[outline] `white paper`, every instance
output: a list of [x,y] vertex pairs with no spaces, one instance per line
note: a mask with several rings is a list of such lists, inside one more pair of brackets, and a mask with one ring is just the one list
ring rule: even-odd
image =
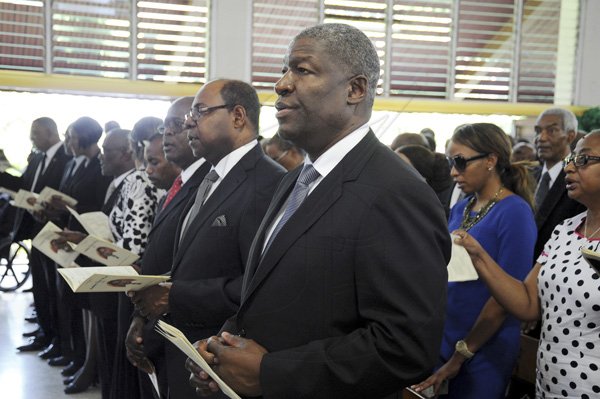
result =
[[37,201],[38,197],[38,194],[24,190],[20,189],[17,193],[14,198],[14,206],[22,208],[31,211],[38,211],[43,209],[39,202]]
[[63,231],[51,222],[48,222],[32,241],[33,246],[45,255],[61,266],[67,268],[76,266],[74,262],[79,255],[79,253],[75,252],[69,243],[59,245],[57,240],[61,237],[57,233]]
[[38,202],[51,202],[53,196],[58,196],[63,202],[72,207],[76,205],[78,201],[75,199],[65,194],[50,187],[46,186],[42,190],[39,195]]
[[112,243],[94,236],[95,235],[89,235],[73,248],[74,250],[101,264],[108,266],[117,266],[132,265],[139,257],[138,255],[127,250]]
[[464,247],[455,243],[454,240],[459,237],[455,235],[451,235],[452,247],[451,259],[447,267],[448,273],[448,282],[461,282],[477,280],[479,278],[469,255]]
[[66,207],[69,211],[82,226],[89,235],[93,235],[102,239],[112,242],[114,242],[114,238],[110,229],[108,216],[102,212],[89,212],[84,214],[80,214],[72,208]]

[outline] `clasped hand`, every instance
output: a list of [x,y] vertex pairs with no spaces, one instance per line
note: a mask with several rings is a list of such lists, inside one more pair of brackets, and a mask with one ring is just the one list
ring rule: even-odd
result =
[[164,314],[169,312],[169,294],[172,284],[173,283],[161,283],[136,292],[128,292],[127,294],[135,305],[136,308],[143,317],[150,319],[154,319],[159,317]]
[[[260,384],[260,365],[263,357],[268,351],[253,340],[235,336],[227,332],[223,332],[220,337],[215,336],[196,342],[194,345],[200,354],[226,384],[230,386],[236,393],[247,396],[259,396],[263,393]],[[217,384],[211,377],[189,358],[186,361],[186,368],[191,372],[190,379],[190,384],[196,388],[196,393],[200,396],[208,396],[220,390]]]

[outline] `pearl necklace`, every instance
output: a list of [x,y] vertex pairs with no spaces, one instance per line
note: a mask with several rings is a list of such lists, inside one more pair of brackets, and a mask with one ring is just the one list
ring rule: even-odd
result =
[[465,207],[463,213],[463,218],[460,227],[460,229],[467,231],[471,228],[487,215],[492,208],[498,201],[498,197],[503,191],[503,186],[500,187],[491,200],[487,202],[485,206],[484,206],[473,216],[470,215],[471,211],[474,206],[476,201],[476,197],[474,196],[470,199],[468,203]]

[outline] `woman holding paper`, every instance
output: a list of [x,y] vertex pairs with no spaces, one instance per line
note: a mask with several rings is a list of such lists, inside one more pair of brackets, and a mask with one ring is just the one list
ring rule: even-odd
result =
[[[452,208],[449,220],[450,231],[460,228],[467,231],[478,239],[495,260],[504,266],[507,273],[519,279],[523,279],[531,267],[537,231],[531,206],[532,187],[525,166],[510,164],[510,144],[504,132],[495,125],[484,123],[459,126],[452,137],[448,151],[452,167],[451,174],[458,185],[469,196]],[[449,283],[446,321],[442,343],[439,368],[433,375],[413,388],[420,391],[432,386],[437,394],[443,382],[449,379],[447,398],[503,398],[513,367],[518,355],[520,330],[519,322],[514,317],[507,317],[504,311],[490,296],[490,292],[481,280]]]
[[522,320],[541,320],[542,326],[537,358],[537,378],[536,387],[537,397],[598,398],[600,392],[600,275],[582,258],[580,248],[586,248],[596,252],[600,252],[600,129],[589,134],[578,142],[574,153],[567,157],[564,162],[568,195],[587,207],[587,211],[565,221],[557,226],[533,268],[523,282],[508,275],[473,236],[464,231],[457,232],[460,238],[455,241],[464,246],[470,255],[477,271],[496,299],[506,310]]

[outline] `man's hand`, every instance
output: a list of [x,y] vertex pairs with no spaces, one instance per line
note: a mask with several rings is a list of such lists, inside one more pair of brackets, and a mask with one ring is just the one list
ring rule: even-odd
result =
[[35,221],[41,224],[45,224],[48,220],[47,216],[45,214],[42,210],[37,210],[30,213]]
[[143,339],[142,334],[145,321],[142,317],[134,317],[133,319],[126,337],[125,344],[127,352],[127,359],[136,367],[138,367],[145,372],[149,374],[155,371],[152,364],[146,356],[143,350]]
[[242,395],[249,396],[259,396],[263,393],[260,384],[260,366],[263,356],[268,351],[253,340],[247,339],[233,335],[227,332],[223,332],[220,339],[208,339],[207,346],[208,351],[214,355],[213,364],[213,369],[233,390]]
[[43,213],[46,218],[52,220],[57,220],[59,219],[68,212],[65,206],[66,204],[59,199],[62,197],[54,195],[49,202],[42,202],[43,209]]
[[[186,367],[191,373],[189,381],[191,386],[194,387],[198,396],[209,396],[219,391],[220,389],[215,381],[195,363],[188,357],[185,364]],[[214,355],[207,350],[208,343],[208,338],[197,342],[193,345],[205,361],[210,365],[214,365]],[[221,339],[215,336],[210,338],[209,339]]]
[[57,242],[64,242],[68,241],[73,243],[78,244],[84,239],[87,237],[87,234],[80,232],[67,229],[65,229],[61,232],[56,233],[60,236],[60,237]]
[[136,292],[128,292],[128,294],[141,315],[149,319],[154,319],[164,314],[169,312],[169,294],[172,284],[173,283],[162,283]]

